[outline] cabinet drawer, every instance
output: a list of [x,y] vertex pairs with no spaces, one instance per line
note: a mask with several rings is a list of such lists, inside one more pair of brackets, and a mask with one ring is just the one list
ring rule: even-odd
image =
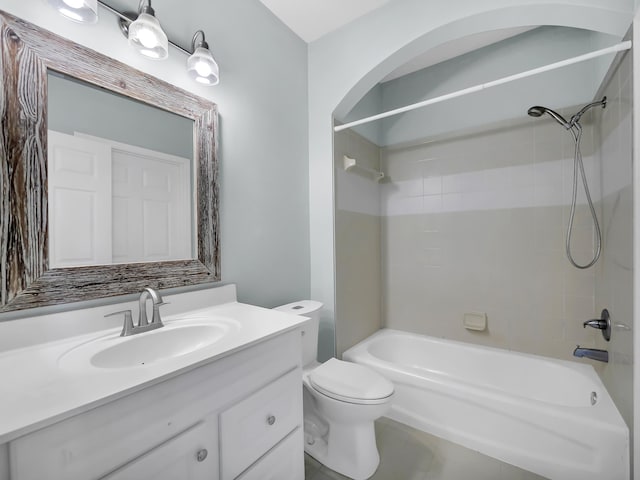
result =
[[304,463],[303,440],[302,428],[299,427],[282,441],[262,458],[241,475],[237,480],[304,480]]
[[221,476],[221,480],[230,480],[235,478],[244,470],[274,446],[302,422],[302,384],[300,368],[296,368],[233,406],[220,414]]
[[199,423],[112,473],[102,478],[101,480],[213,480],[218,479],[217,442],[217,430],[215,418]]

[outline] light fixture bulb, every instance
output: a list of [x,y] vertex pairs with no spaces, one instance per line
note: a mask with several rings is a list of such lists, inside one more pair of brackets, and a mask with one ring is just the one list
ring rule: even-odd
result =
[[159,22],[155,16],[152,8],[147,6],[142,9],[136,20],[131,23],[128,28],[128,36],[129,44],[137,50],[141,54],[154,59],[163,59],[168,57],[168,39]]
[[81,23],[96,23],[98,18],[97,11],[98,9],[97,0],[47,0],[50,5],[66,18]]
[[144,27],[139,30],[138,34],[138,38],[140,42],[145,48],[149,49],[153,49],[159,45],[159,41],[154,31],[146,27]]
[[[203,39],[194,50],[193,54],[187,59],[187,72],[190,77],[197,82],[206,85],[212,86],[219,83],[219,68],[208,47],[208,45]],[[195,47],[195,37],[192,43]]]
[[200,77],[208,77],[212,72],[212,68],[209,63],[201,61],[198,61],[195,65],[194,67],[196,71]]

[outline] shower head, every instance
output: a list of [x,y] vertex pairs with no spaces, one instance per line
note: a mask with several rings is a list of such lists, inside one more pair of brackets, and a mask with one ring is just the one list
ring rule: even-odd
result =
[[540,106],[534,106],[528,109],[528,115],[535,117],[540,117],[546,113],[548,114],[564,127],[568,130],[571,126],[570,123],[565,120],[561,115],[554,111],[548,108]]
[[544,114],[546,109],[544,107],[538,106],[532,106],[528,111],[528,115],[534,117],[540,117]]

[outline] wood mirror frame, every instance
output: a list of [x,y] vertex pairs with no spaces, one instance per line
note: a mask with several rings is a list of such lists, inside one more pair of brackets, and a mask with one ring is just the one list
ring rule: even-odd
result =
[[[217,148],[217,105],[115,60],[72,42],[0,10],[0,178],[0,313],[138,292],[146,286],[166,288],[220,281],[220,261],[218,203],[219,199]],[[196,176],[197,259],[188,260],[49,269],[47,162],[47,74],[50,69],[87,83],[194,120],[194,156]]]

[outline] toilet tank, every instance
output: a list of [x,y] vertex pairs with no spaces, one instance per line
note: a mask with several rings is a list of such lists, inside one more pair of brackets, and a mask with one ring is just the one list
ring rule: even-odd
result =
[[323,305],[321,302],[310,300],[299,301],[277,307],[274,310],[282,311],[311,318],[311,321],[306,323],[302,328],[302,347],[303,353],[302,364],[304,366],[317,361],[318,337],[319,322],[320,316],[320,311]]

